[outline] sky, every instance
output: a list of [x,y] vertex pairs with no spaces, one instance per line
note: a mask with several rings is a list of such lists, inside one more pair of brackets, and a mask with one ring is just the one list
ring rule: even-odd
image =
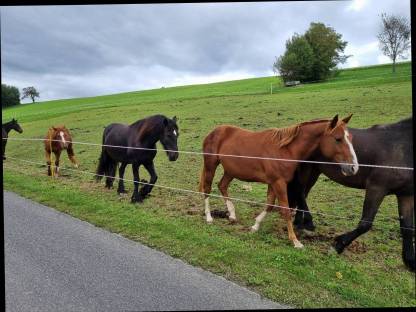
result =
[[350,1],[324,1],[224,3],[158,4],[28,6],[0,7],[1,21],[1,82],[18,87],[20,91],[25,87],[34,86],[40,93],[40,101],[101,95],[181,85],[205,83],[275,75],[272,67],[277,57],[284,53],[286,40],[296,33],[302,34],[308,29],[311,22],[321,22],[335,29],[348,43],[344,53],[351,56],[341,68],[387,63],[391,62],[380,50],[376,36],[381,26],[381,13],[396,14],[410,18],[410,0],[354,0]]

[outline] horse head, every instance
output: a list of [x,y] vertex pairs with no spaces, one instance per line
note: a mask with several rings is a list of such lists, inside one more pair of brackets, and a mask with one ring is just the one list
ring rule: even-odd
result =
[[22,133],[23,131],[23,130],[19,124],[18,124],[17,120],[13,118],[11,124],[12,129],[13,129],[19,133]]
[[320,140],[320,150],[325,157],[331,159],[336,162],[340,163],[342,173],[347,176],[354,175],[358,172],[359,167],[356,154],[352,144],[352,135],[348,131],[346,126],[352,116],[352,114],[347,117],[339,121],[337,115],[331,120]]
[[163,121],[163,129],[162,134],[160,140],[165,150],[167,150],[166,152],[170,161],[176,161],[179,155],[178,150],[177,144],[177,140],[179,135],[176,116],[175,116],[171,119],[165,117]]
[[57,144],[59,145],[61,149],[67,149],[72,139],[67,128],[63,125],[64,126],[54,126],[52,127],[53,131],[52,140]]

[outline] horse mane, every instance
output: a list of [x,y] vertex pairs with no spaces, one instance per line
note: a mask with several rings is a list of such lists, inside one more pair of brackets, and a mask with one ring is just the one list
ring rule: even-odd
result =
[[298,136],[300,129],[301,126],[330,121],[330,119],[317,119],[313,120],[299,123],[294,125],[282,128],[275,128],[271,129],[271,140],[274,144],[278,144],[279,148],[289,145],[294,139]]
[[271,129],[271,141],[274,143],[279,145],[279,148],[289,145],[297,136],[299,133],[300,128],[300,124],[296,124],[298,125],[295,125],[283,128],[277,128]]

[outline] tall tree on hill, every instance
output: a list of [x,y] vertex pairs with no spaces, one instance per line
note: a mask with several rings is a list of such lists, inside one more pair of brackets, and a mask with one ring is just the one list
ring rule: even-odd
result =
[[22,99],[27,98],[25,97],[30,97],[32,99],[32,103],[36,102],[35,101],[35,97],[39,97],[39,92],[32,86],[30,87],[23,88],[23,94]]
[[411,31],[410,24],[406,18],[402,16],[392,15],[388,15],[384,13],[381,15],[382,23],[382,28],[377,36],[379,40],[381,51],[393,61],[392,70],[394,74],[396,67],[396,61],[398,57],[405,57],[407,52],[410,47],[410,37]]
[[296,34],[286,42],[286,50],[284,54],[277,59],[273,66],[274,71],[280,73],[284,81],[294,80],[307,81],[323,80],[328,78],[334,71],[339,63],[344,63],[349,56],[343,55],[347,42],[342,40],[342,35],[336,32],[332,27],[326,26],[322,23],[311,23],[309,28],[304,35],[300,35]]

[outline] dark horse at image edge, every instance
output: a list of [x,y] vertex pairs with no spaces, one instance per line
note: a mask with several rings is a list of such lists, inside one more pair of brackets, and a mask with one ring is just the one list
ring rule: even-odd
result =
[[18,133],[22,133],[23,131],[21,127],[15,119],[13,118],[11,121],[4,124],[2,124],[2,157],[4,161],[6,159],[5,154],[5,150],[7,142],[8,134],[12,129],[18,132]]
[[[150,193],[157,180],[157,175],[155,170],[153,161],[156,155],[156,143],[160,141],[167,154],[170,161],[176,161],[178,157],[178,153],[177,140],[179,136],[176,116],[170,119],[162,115],[155,115],[144,119],[139,120],[130,125],[115,123],[109,125],[104,129],[102,143],[104,145],[123,146],[119,147],[103,146],[97,170],[96,180],[99,181],[105,174],[106,178],[106,187],[111,188],[114,181],[118,164],[120,161],[119,174],[119,180],[117,192],[120,194],[126,193],[123,180],[125,169],[128,164],[132,164],[132,168],[134,179],[134,191],[130,201],[135,202],[142,202],[146,195]],[[142,164],[150,174],[150,179],[149,184],[144,185],[139,192],[138,187],[140,183],[139,174],[139,168]],[[123,147],[127,147],[146,148],[144,149],[132,149]],[[152,150],[145,150],[147,148]]]
[[[314,230],[314,225],[305,199],[321,173],[336,182],[348,187],[366,190],[361,219],[356,229],[336,237],[334,246],[337,252],[341,253],[356,238],[370,230],[379,207],[385,196],[390,195],[395,195],[397,200],[402,239],[402,256],[404,264],[413,271],[415,270],[414,211],[414,170],[406,170],[360,166],[357,174],[353,176],[346,176],[341,174],[335,165],[315,164],[302,163],[294,179],[288,186],[289,201],[300,210],[305,210],[309,212],[297,211],[294,223],[298,229]],[[382,125],[376,125],[366,129],[347,128],[352,135],[352,143],[360,164],[406,167],[413,167],[413,121],[410,117],[395,123]],[[326,161],[328,160],[318,153],[313,156],[308,160]]]

